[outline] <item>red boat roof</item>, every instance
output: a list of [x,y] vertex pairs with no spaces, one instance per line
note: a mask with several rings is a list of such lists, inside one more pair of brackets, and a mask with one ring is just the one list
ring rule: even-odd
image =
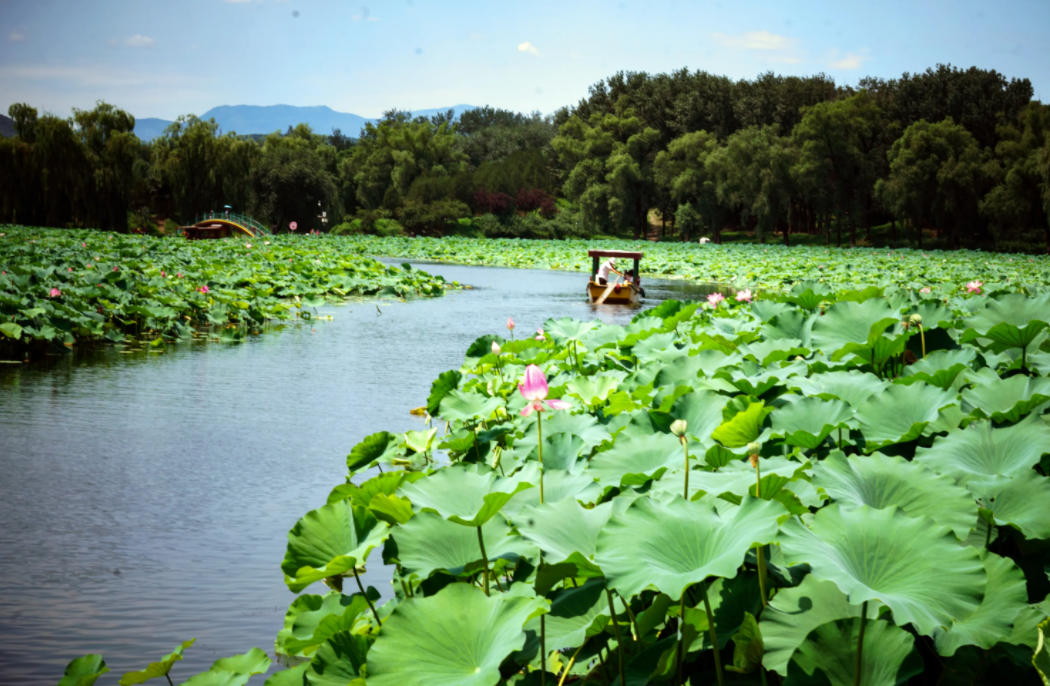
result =
[[643,256],[642,252],[625,251],[611,250],[588,250],[588,257],[609,257],[629,259],[636,259],[640,260]]

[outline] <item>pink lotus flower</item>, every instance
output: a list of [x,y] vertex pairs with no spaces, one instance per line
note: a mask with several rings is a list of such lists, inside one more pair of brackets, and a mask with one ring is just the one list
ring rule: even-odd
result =
[[524,417],[529,415],[536,411],[540,412],[544,411],[544,403],[553,410],[568,409],[570,404],[560,399],[545,400],[549,390],[546,378],[542,370],[537,365],[528,365],[525,371],[524,383],[519,385],[519,390],[523,397],[529,402],[520,414]]
[[491,345],[491,350],[493,354],[499,356],[501,353],[501,349],[499,345],[494,341],[493,341]]
[[[83,242],[82,245],[82,247],[86,248],[86,242]],[[2,235],[1,233],[0,235]]]
[[979,281],[975,280],[966,284],[967,293],[974,293],[981,294],[981,288],[984,284]]
[[545,333],[543,329],[538,327],[537,331],[537,335],[535,338],[535,340],[541,341],[545,340]]
[[506,327],[512,332],[515,328],[515,323],[513,319],[512,318],[508,318],[506,325]]
[[253,246],[249,243],[246,243],[245,246],[248,250],[249,249]]
[[116,272],[118,271],[118,266],[115,265],[113,268],[113,271]]
[[929,287],[925,287],[921,289],[920,288],[920,293],[925,294],[930,294],[931,292],[931,288]]
[[719,303],[724,300],[724,296],[720,293],[715,293],[707,296],[707,300],[709,304],[711,304],[713,308],[717,308]]
[[176,278],[183,278],[183,276],[180,271],[176,276],[178,277]]
[[163,269],[160,273],[161,276],[164,277],[166,276],[165,270],[164,272]]
[[740,291],[736,294],[735,299],[739,302],[746,302],[751,303],[753,297],[750,289],[744,289],[746,290]]
[[72,267],[68,268],[68,272],[72,273],[73,271]]
[[207,285],[203,285],[197,289],[199,293],[206,294],[210,291]]
[[59,297],[62,295],[60,290],[57,288],[51,288],[50,291],[50,297],[55,298],[55,297]]

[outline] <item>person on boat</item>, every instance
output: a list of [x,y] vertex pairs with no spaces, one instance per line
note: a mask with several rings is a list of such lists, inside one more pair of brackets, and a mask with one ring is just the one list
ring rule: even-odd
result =
[[630,269],[624,276],[624,282],[633,289],[638,291],[643,298],[645,295],[644,289],[637,285],[637,271],[634,269]]
[[615,257],[611,257],[600,266],[597,273],[596,282],[598,285],[603,286],[608,285],[608,281],[610,273],[614,273],[622,277],[623,273],[619,272],[616,268]]

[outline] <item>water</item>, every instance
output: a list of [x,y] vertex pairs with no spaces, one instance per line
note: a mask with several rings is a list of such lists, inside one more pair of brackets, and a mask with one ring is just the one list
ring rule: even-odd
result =
[[[98,684],[114,684],[121,673],[142,668],[190,637],[198,639],[172,671],[176,683],[208,668],[215,659],[257,646],[271,653],[286,609],[295,596],[286,589],[280,569],[288,530],[302,514],[325,503],[328,492],[346,476],[345,456],[365,435],[382,430],[401,432],[422,426],[408,411],[425,403],[431,381],[442,371],[459,367],[468,344],[485,333],[505,334],[507,316],[515,318],[518,337],[531,335],[547,317],[596,318],[624,325],[638,310],[609,306],[595,308],[583,302],[585,275],[561,272],[427,265],[423,269],[477,287],[438,299],[376,305],[368,302],[325,309],[335,320],[290,326],[238,345],[186,344],[162,354],[122,354],[115,349],[58,356],[33,365],[0,365],[0,657],[0,684],[55,684],[70,658],[102,652],[112,672]],[[699,293],[682,282],[645,280],[649,304]],[[363,580],[389,595],[388,579],[377,557]]]

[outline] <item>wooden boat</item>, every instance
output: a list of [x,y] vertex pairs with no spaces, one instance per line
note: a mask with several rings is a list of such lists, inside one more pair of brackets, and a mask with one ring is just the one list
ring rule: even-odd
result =
[[613,257],[617,259],[633,260],[633,271],[635,275],[639,275],[639,262],[643,256],[643,252],[604,250],[589,250],[588,254],[592,259],[592,269],[587,289],[588,301],[593,304],[639,304],[644,292],[640,285],[640,276],[636,276],[633,284],[611,282],[607,285],[599,285],[596,281],[601,258]]

